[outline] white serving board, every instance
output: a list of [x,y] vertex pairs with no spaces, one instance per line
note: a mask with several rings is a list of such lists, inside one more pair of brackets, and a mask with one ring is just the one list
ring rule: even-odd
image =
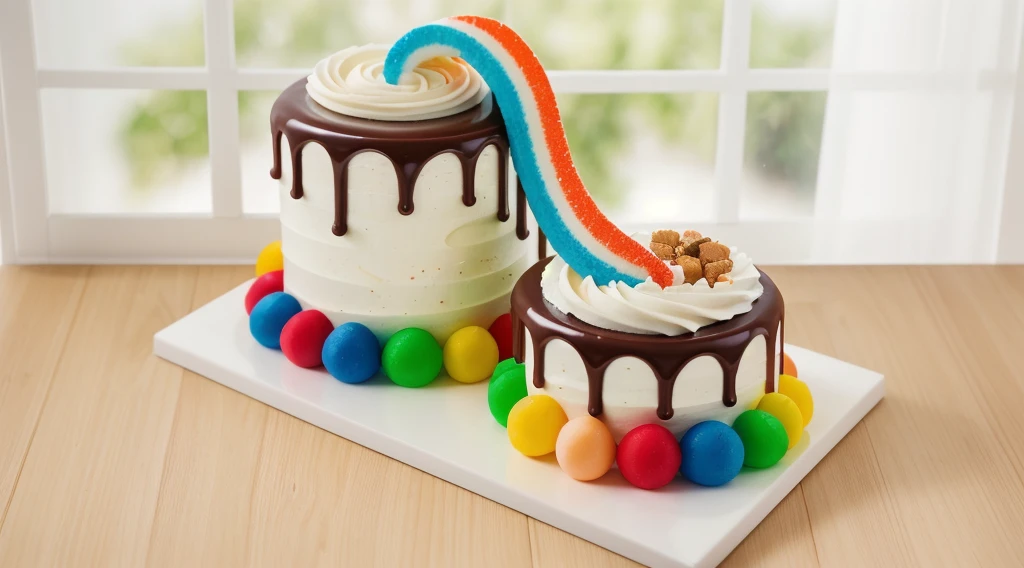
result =
[[884,396],[882,375],[794,346],[786,346],[815,397],[815,414],[800,443],[775,467],[763,471],[744,470],[732,483],[720,488],[701,488],[679,479],[658,491],[644,491],[630,485],[614,470],[596,482],[580,483],[563,474],[553,458],[531,459],[518,454],[508,443],[505,430],[492,419],[486,402],[487,382],[465,386],[445,377],[422,389],[400,388],[381,376],[361,385],[348,385],[334,379],[324,371],[293,367],[280,352],[261,347],[251,338],[243,305],[247,282],[155,334],[155,354],[294,416],[634,560],[652,566],[704,567],[718,564]]

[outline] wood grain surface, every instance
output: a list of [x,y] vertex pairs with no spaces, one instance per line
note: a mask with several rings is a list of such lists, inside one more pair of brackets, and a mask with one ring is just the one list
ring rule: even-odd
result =
[[[613,553],[312,426],[152,356],[153,333],[251,276],[251,267],[183,267],[0,267],[0,566],[481,566],[594,567],[635,565]],[[1024,566],[1024,273],[1024,267],[985,267],[962,270],[946,267],[768,267],[787,299],[787,341],[885,373],[888,395],[725,560],[725,566]]]

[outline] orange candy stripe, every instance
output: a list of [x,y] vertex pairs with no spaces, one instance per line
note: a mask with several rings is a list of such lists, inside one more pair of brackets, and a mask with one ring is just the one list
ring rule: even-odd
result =
[[562,126],[555,96],[542,66],[528,45],[513,31],[496,20],[474,16],[457,16],[452,19],[472,25],[491,35],[512,57],[520,67],[535,97],[545,139],[565,197],[576,216],[591,235],[600,243],[621,258],[646,270],[656,283],[663,287],[671,286],[673,278],[671,270],[655,255],[624,233],[603,214],[593,201],[576,171]]

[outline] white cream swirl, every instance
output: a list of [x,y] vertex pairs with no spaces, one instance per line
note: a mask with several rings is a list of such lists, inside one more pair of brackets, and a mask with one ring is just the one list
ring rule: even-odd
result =
[[[541,285],[544,298],[560,310],[596,327],[628,333],[646,334],[681,335],[750,311],[752,304],[764,292],[759,280],[760,274],[749,257],[732,249],[733,270],[729,273],[732,283],[719,283],[713,288],[703,279],[692,285],[685,283],[681,266],[670,265],[675,277],[672,286],[662,289],[649,278],[644,282],[632,287],[620,282],[613,282],[606,286],[598,286],[590,276],[583,278],[559,257],[555,257],[544,270]],[[633,235],[641,243],[645,237]]]
[[383,68],[388,46],[372,44],[347,48],[319,61],[307,82],[307,92],[314,101],[332,111],[349,116],[386,121],[413,121],[444,117],[468,110],[481,102],[490,91],[476,71],[461,59],[444,56],[436,57],[423,62],[412,71],[403,75],[397,85],[388,85],[383,76]]

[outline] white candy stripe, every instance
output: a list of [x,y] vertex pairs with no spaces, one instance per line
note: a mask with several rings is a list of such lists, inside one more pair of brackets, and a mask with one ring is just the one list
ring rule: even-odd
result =
[[[515,87],[523,108],[524,116],[539,168],[552,202],[556,205],[557,212],[573,236],[587,249],[604,261],[623,273],[632,275],[642,280],[649,277],[645,270],[611,252],[591,234],[578,218],[567,200],[551,157],[552,153],[546,142],[537,102],[526,78],[517,63],[498,41],[481,29],[462,21],[447,19],[444,24],[465,33],[478,40],[501,64]],[[417,56],[426,48],[422,48],[413,53]],[[410,56],[410,61],[418,60]]]

